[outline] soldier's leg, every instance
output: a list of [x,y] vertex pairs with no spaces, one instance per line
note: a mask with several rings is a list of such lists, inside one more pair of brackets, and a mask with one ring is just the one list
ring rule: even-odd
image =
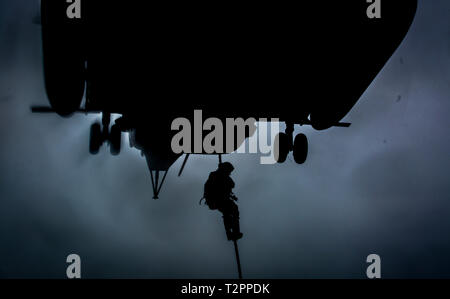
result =
[[222,207],[218,209],[223,215],[224,226],[228,240],[232,240],[233,236],[232,227],[233,229],[233,219],[229,211],[224,207]]
[[230,211],[232,219],[232,224],[233,238],[236,240],[242,238],[243,235],[240,230],[239,214],[239,210],[237,205],[234,202],[230,201]]
[[223,217],[226,233],[228,240],[232,240],[234,235],[233,230],[233,219],[228,215],[224,215]]

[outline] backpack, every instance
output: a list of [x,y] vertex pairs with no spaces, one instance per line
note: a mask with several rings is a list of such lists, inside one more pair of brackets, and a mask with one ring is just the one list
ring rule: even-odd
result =
[[203,199],[205,199],[206,205],[212,210],[217,210],[218,208],[218,199],[216,182],[217,181],[216,177],[217,176],[213,173],[212,172],[208,179],[204,185],[204,193],[203,197],[200,201],[200,204]]

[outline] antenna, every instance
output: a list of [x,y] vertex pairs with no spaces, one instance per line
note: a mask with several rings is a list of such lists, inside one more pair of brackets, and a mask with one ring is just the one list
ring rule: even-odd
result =
[[180,177],[183,171],[188,160],[190,156],[190,154],[186,154],[185,158],[182,164],[182,166],[178,174],[179,178]]

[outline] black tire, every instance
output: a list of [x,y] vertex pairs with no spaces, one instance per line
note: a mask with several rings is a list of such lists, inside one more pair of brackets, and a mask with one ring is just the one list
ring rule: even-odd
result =
[[102,139],[102,135],[101,126],[99,123],[95,123],[91,125],[90,133],[89,152],[94,155],[98,153],[103,142]]
[[289,153],[289,138],[287,134],[283,133],[279,133],[275,138],[275,147],[274,151],[275,155],[275,160],[279,163],[284,163],[286,160]]
[[116,124],[112,126],[110,134],[110,151],[112,155],[116,155],[120,154],[121,148],[121,133],[122,133],[118,125],[117,126]]
[[308,141],[307,137],[303,134],[299,134],[295,137],[293,149],[293,153],[294,159],[297,164],[304,164],[307,158],[308,152]]

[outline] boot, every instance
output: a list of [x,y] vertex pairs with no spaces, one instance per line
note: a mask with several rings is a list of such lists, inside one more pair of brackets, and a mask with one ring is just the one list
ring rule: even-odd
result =
[[232,240],[235,241],[236,241],[242,238],[243,237],[243,233],[241,232],[237,232],[233,234]]
[[234,217],[233,222],[233,241],[241,239],[243,237],[243,233],[241,231],[240,233],[240,228],[239,217]]
[[231,217],[227,217],[223,216],[223,219],[226,232],[227,238],[229,240],[233,240],[232,223],[232,222],[230,218]]

